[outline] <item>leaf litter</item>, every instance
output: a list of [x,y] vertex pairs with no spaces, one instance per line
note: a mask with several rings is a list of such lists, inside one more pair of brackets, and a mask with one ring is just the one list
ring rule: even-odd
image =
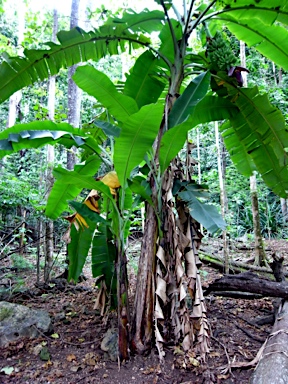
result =
[[[157,383],[181,384],[214,383],[248,383],[254,367],[231,369],[231,366],[252,361],[256,356],[271,329],[271,324],[258,325],[254,324],[255,319],[273,313],[273,304],[269,298],[249,300],[210,296],[206,298],[208,323],[212,337],[208,357],[205,364],[190,352],[185,354],[178,345],[165,347],[165,359],[160,363],[156,348],[147,356],[133,356],[119,368],[118,362],[112,362],[104,351],[100,348],[104,333],[117,325],[116,315],[113,311],[104,319],[95,307],[97,288],[93,287],[94,281],[91,277],[89,266],[84,271],[87,280],[78,285],[83,289],[72,289],[68,284],[64,290],[59,291],[56,286],[39,296],[27,295],[17,295],[11,298],[16,302],[32,307],[47,310],[53,319],[53,335],[41,335],[36,339],[21,339],[0,350],[0,383],[53,383],[57,384],[90,383],[129,384],[134,382],[138,384]],[[210,267],[202,266],[202,281],[204,288],[213,280],[220,276],[219,272]],[[130,272],[130,291],[135,290],[135,270],[131,267]],[[41,359],[40,354],[43,349],[49,358],[46,362]],[[34,281],[30,274],[29,281]],[[137,257],[132,253],[131,259]]]

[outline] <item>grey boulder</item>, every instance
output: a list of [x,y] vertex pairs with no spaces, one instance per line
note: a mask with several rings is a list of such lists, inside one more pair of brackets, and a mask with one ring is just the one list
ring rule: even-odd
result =
[[45,311],[36,309],[32,309],[22,305],[1,301],[0,304],[0,347],[3,347],[7,345],[11,342],[23,337],[35,338],[41,333],[48,333],[52,331],[52,325],[50,315]]

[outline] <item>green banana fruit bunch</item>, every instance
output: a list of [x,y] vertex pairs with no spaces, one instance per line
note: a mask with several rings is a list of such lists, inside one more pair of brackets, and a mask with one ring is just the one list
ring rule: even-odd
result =
[[216,32],[214,38],[207,38],[207,56],[211,63],[211,69],[218,71],[229,71],[230,68],[236,65],[237,59],[227,41],[224,37],[222,33]]

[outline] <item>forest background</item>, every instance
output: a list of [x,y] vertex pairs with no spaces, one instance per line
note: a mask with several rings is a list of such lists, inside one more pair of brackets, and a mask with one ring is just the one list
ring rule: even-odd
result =
[[[1,219],[0,224],[1,238],[11,232],[13,237],[18,238],[25,235],[23,241],[35,246],[39,223],[45,219],[43,213],[47,195],[47,184],[45,180],[47,173],[47,151],[45,147],[37,150],[25,150],[0,160],[1,172],[0,194],[1,198]],[[21,16],[17,10],[18,2],[4,1],[1,6],[1,51],[14,55],[25,48],[39,48],[43,42],[51,40],[53,31],[53,11],[41,9],[36,11],[33,2],[23,2]],[[225,180],[227,199],[227,211],[224,216],[230,238],[248,237],[253,240],[253,220],[249,182],[249,178],[242,176],[235,168],[222,144],[221,157]],[[217,148],[213,123],[200,125],[190,132],[190,140],[196,145],[191,154],[195,160],[194,175],[195,181],[208,185],[210,194],[210,203],[216,205],[220,213],[220,195],[217,159]],[[246,48],[246,67],[249,71],[248,86],[258,85],[260,91],[268,93],[270,101],[280,109],[287,120],[287,75],[283,70],[252,48]],[[286,203],[266,187],[261,178],[257,178],[257,184],[260,221],[262,236],[266,238],[286,238],[287,234],[286,220],[287,216]],[[17,107],[16,123],[24,123],[36,120],[45,120],[48,115],[48,80],[23,90],[23,95]],[[102,59],[97,63],[97,68],[110,76],[115,83],[125,79],[125,74],[131,66],[140,52],[136,50],[130,56],[126,53]],[[68,121],[68,79],[67,70],[63,69],[57,77],[55,93],[55,122]],[[95,28],[103,16],[104,7],[93,7],[93,2],[85,4],[81,2],[82,13],[79,17],[80,24]],[[81,107],[81,118],[80,125],[84,127],[99,113],[91,97],[83,93]],[[66,9],[62,6],[58,17],[59,23],[58,30],[70,28],[69,4]],[[60,243],[67,224],[61,218],[55,221],[55,245]],[[1,131],[8,126],[9,100],[0,106]],[[137,205],[133,214],[131,231],[141,231],[141,207]],[[55,155],[55,165],[65,164],[67,155],[63,147],[58,146]],[[226,35],[232,46],[236,56],[240,56],[240,43],[226,30]],[[23,220],[21,207],[29,213],[25,216],[26,227],[18,226]],[[7,245],[1,252],[1,257],[10,252]],[[117,13],[117,9],[112,3],[106,8]],[[24,41],[19,42],[19,27]],[[144,8],[142,2],[137,2],[138,9]],[[118,12],[126,5],[125,1],[119,8]],[[105,174],[105,168],[99,174]]]

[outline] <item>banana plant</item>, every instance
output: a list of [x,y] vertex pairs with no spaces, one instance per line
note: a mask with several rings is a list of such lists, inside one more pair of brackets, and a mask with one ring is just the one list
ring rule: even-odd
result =
[[[85,32],[79,28],[58,34],[59,44],[48,43],[49,49],[24,51],[24,56],[13,58],[4,55],[0,68],[0,100],[4,101],[17,90],[58,73],[60,68],[91,60],[96,61],[108,54],[115,55],[128,49],[144,48],[127,77],[123,90],[119,91],[107,76],[89,65],[78,67],[73,80],[108,110],[113,119],[109,123],[95,120],[94,125],[115,139],[115,148],[111,170],[115,170],[121,187],[115,196],[104,183],[93,178],[103,157],[96,135],[67,125],[48,122],[35,122],[10,128],[0,133],[0,155],[4,156],[25,147],[29,148],[54,143],[82,147],[83,163],[70,172],[59,169],[55,171],[56,182],[49,199],[46,213],[54,218],[66,209],[68,201],[74,199],[84,187],[98,191],[102,196],[106,223],[102,223],[96,212],[88,213],[86,208],[74,206],[82,214],[87,225],[81,232],[73,230],[71,248],[85,249],[84,255],[77,254],[70,277],[78,274],[93,236],[93,246],[96,253],[108,254],[114,246],[117,263],[119,347],[120,358],[128,358],[128,340],[133,351],[143,352],[150,348],[154,339],[161,359],[165,355],[164,346],[171,338],[188,353],[195,346],[202,358],[208,350],[209,336],[205,305],[198,271],[199,265],[197,250],[201,236],[193,219],[194,212],[200,222],[206,214],[198,203],[204,195],[183,172],[183,167],[177,155],[185,143],[188,132],[199,124],[211,121],[225,121],[221,129],[227,149],[239,171],[248,176],[256,169],[271,189],[282,197],[286,197],[288,188],[287,159],[288,136],[283,116],[256,87],[251,89],[241,89],[240,69],[222,29],[224,25],[239,39],[244,41],[283,68],[288,70],[288,6],[286,0],[275,0],[271,6],[270,0],[217,0],[197,2],[190,0],[182,12],[169,0],[154,0],[163,10],[147,11],[137,14],[131,10],[124,12],[121,18],[111,18],[97,30]],[[132,190],[146,200],[146,220],[139,265],[133,315],[129,319],[125,249],[125,235],[129,218],[127,202]],[[201,38],[203,49],[196,53],[193,46],[194,30]],[[148,165],[149,173],[141,174],[138,167],[144,162]],[[150,38],[152,32],[157,32],[159,38],[156,44]],[[190,294],[193,309],[188,308],[187,298]],[[100,245],[105,243],[106,238],[106,252]],[[216,227],[223,227],[223,223],[216,223]],[[115,239],[111,243],[111,232]]]

